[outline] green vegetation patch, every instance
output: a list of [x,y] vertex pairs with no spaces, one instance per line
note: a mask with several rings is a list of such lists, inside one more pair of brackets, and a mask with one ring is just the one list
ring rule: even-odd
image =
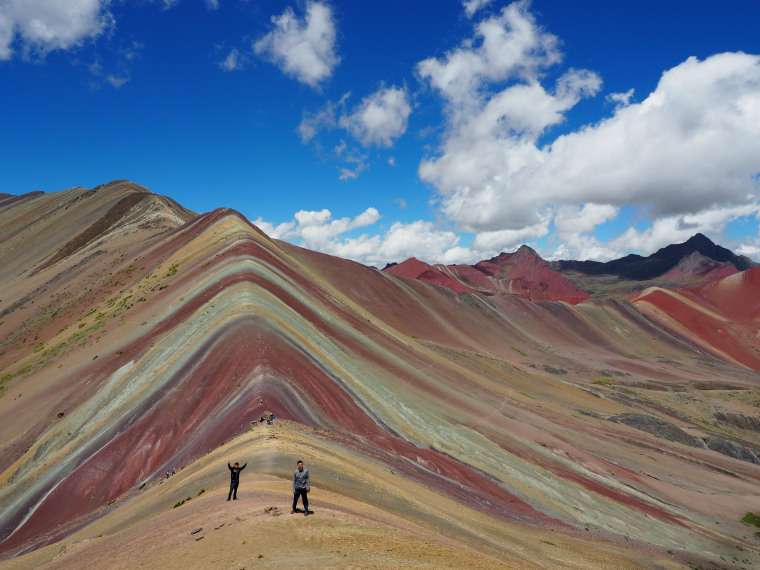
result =
[[615,380],[608,376],[599,375],[595,377],[592,381],[593,385],[610,386],[615,385]]
[[760,515],[756,514],[752,512],[747,512],[741,520],[741,522],[758,527],[760,527]]

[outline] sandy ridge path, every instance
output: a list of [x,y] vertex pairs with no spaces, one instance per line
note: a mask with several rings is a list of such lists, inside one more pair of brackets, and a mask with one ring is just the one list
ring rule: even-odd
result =
[[242,569],[271,567],[288,568],[451,568],[467,566],[488,569],[525,567],[499,562],[464,546],[446,543],[424,532],[401,529],[328,506],[320,506],[312,517],[305,518],[301,514],[291,515],[285,506],[289,498],[285,493],[272,492],[272,486],[282,487],[283,482],[267,478],[241,494],[240,501],[227,503],[224,499],[224,489],[219,488],[187,504],[135,525],[117,534],[53,546],[45,555],[47,561],[35,556],[4,564],[2,568],[79,569],[84,568],[133,569],[137,568],[178,570],[187,568]]
[[[676,561],[649,553],[635,552],[612,544],[587,540],[495,520],[405,479],[387,484],[388,469],[322,438],[290,422],[279,422],[273,427],[258,426],[184,468],[163,484],[155,483],[116,502],[108,513],[63,540],[15,559],[0,562],[0,570],[101,568],[110,569],[245,569],[270,567],[289,568],[465,568],[502,569],[575,568],[629,569],[650,567],[656,561],[658,568],[681,568]],[[315,480],[311,501],[315,516],[290,515],[290,482],[286,477],[297,456],[307,458]],[[227,461],[239,458],[250,463],[241,478],[240,500],[227,503]],[[339,472],[345,493],[319,486],[318,481]],[[176,508],[171,506],[187,496],[192,500]]]

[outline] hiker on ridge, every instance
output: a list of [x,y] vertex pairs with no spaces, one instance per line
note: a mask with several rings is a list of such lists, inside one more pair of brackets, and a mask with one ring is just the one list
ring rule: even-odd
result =
[[237,500],[237,491],[239,484],[239,479],[240,473],[247,465],[247,463],[242,466],[236,461],[233,467],[228,463],[228,467],[230,471],[230,488],[228,496],[228,501],[232,498],[233,500]]
[[308,493],[310,490],[310,482],[308,469],[304,469],[304,464],[302,460],[297,461],[297,467],[293,477],[293,488],[294,494],[291,514],[297,513],[297,503],[300,496],[304,507],[304,515],[308,516],[310,513],[308,506]]

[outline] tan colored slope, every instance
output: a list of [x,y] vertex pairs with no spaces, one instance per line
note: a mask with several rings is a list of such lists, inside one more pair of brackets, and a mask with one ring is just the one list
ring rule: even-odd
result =
[[[0,564],[1,569],[57,568],[160,568],[164,569],[297,567],[318,568],[598,568],[621,569],[646,568],[655,563],[661,568],[682,568],[675,562],[649,553],[495,520],[394,474],[386,467],[337,444],[328,433],[320,434],[293,423],[277,421],[273,427],[259,425],[184,469],[164,483],[155,484],[113,504],[111,512],[58,543]],[[297,456],[306,459],[314,480],[311,498],[312,518],[289,514],[290,494],[289,474]],[[226,461],[248,461],[242,477],[239,501],[225,501],[227,477]],[[189,496],[192,500],[173,509],[173,505]]]
[[138,263],[141,254],[154,245],[167,233],[181,226],[196,215],[168,198],[151,192],[142,186],[126,181],[115,181],[89,190],[78,188],[58,192],[42,193],[28,200],[0,208],[0,371],[17,364],[43,342],[87,313],[91,306],[128,285],[141,275]]

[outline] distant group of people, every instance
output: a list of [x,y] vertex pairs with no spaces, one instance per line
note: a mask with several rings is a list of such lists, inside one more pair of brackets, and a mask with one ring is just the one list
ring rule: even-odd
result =
[[[304,515],[307,516],[312,513],[309,509],[308,494],[310,491],[310,481],[309,470],[305,468],[303,460],[298,460],[293,476],[293,498],[291,514],[298,512],[297,505],[300,498],[304,508]],[[230,487],[227,500],[237,500],[237,492],[240,481],[240,473],[247,466],[247,462],[241,466],[237,461],[233,465],[227,464],[230,471]]]

